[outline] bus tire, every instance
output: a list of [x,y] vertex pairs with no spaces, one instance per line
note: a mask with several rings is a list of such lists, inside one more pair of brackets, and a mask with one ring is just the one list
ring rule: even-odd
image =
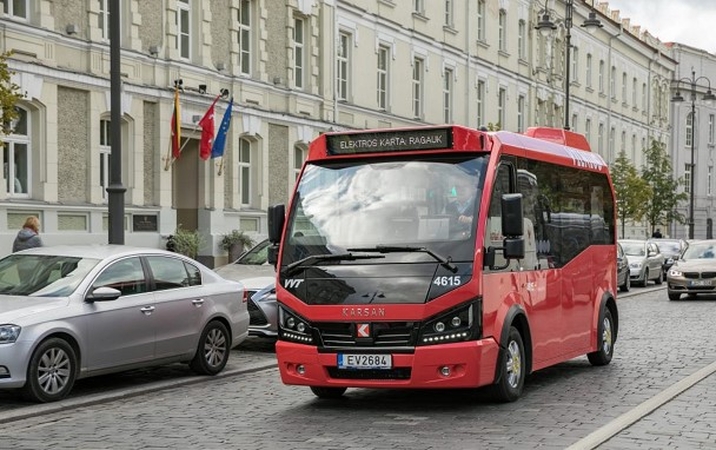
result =
[[337,399],[343,396],[347,389],[348,388],[342,387],[323,387],[311,386],[310,388],[316,397],[323,399]]
[[588,354],[587,356],[590,363],[595,366],[601,366],[609,364],[613,356],[614,348],[614,338],[615,334],[613,317],[609,308],[605,307],[604,312],[601,316],[598,325],[598,349],[594,352]]
[[526,356],[522,337],[518,330],[511,325],[504,349],[500,353],[498,363],[501,367],[500,376],[493,388],[493,393],[498,401],[507,402],[512,402],[517,400],[521,396],[524,386],[526,367]]

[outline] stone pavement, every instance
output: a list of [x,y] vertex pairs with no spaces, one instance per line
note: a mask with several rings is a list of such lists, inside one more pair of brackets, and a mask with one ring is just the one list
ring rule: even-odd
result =
[[[528,378],[523,398],[512,404],[493,403],[483,390],[461,391],[418,391],[350,389],[340,401],[320,401],[307,388],[282,385],[269,348],[243,350],[232,362],[257,367],[254,371],[216,377],[193,377],[190,386],[179,376],[177,386],[148,390],[139,395],[70,406],[57,412],[43,411],[12,422],[0,423],[0,448],[142,448],[163,449],[184,448],[275,449],[309,450],[322,449],[411,449],[545,449],[587,448],[584,439],[605,428],[617,430],[616,435],[596,446],[604,449],[716,448],[714,436],[714,375],[708,375],[662,404],[653,401],[701,371],[708,370],[716,360],[716,336],[712,325],[716,319],[716,299],[669,302],[663,288],[635,288],[632,295],[620,295],[620,334],[613,363],[601,368],[591,367],[583,357],[537,372]],[[658,404],[652,412],[622,427],[613,424],[634,415],[644,404]],[[14,410],[33,409],[35,404]]]

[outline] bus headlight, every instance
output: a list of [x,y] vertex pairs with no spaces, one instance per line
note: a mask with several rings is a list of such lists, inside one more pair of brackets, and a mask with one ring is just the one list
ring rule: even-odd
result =
[[307,321],[306,321],[296,314],[280,305],[278,310],[279,316],[278,324],[279,326],[279,337],[285,340],[302,343],[313,343],[312,330]]
[[477,330],[479,322],[478,317],[478,313],[479,309],[476,302],[471,302],[462,305],[447,312],[428,320],[421,326],[417,345],[432,345],[451,342],[456,342],[474,339],[479,334]]

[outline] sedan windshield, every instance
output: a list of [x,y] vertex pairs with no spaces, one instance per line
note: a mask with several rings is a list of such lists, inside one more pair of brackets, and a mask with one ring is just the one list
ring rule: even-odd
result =
[[629,256],[645,256],[645,244],[636,242],[638,243],[621,243],[625,254]]
[[[287,229],[289,233],[284,252],[283,264],[288,264],[314,254],[330,254],[343,253],[352,248],[369,248],[391,246],[415,247],[430,250],[455,259],[473,257],[475,224],[469,221],[477,215],[487,156],[447,159],[401,160],[349,163],[344,162],[339,165],[309,165],[305,168],[292,205],[293,209]],[[423,252],[395,252],[389,258],[404,258],[428,261],[432,259]]]
[[72,294],[91,269],[97,265],[100,260],[96,259],[50,255],[34,255],[12,254],[0,260],[0,294],[7,295],[52,297],[66,296]]
[[689,245],[682,258],[685,260],[696,259],[712,259],[716,258],[716,247],[711,243],[696,243]]

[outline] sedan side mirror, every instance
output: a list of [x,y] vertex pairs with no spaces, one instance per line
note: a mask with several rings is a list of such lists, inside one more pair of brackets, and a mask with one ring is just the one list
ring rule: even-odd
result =
[[92,303],[96,301],[108,301],[115,300],[122,295],[121,291],[110,287],[98,287],[88,294],[85,299],[88,303]]

